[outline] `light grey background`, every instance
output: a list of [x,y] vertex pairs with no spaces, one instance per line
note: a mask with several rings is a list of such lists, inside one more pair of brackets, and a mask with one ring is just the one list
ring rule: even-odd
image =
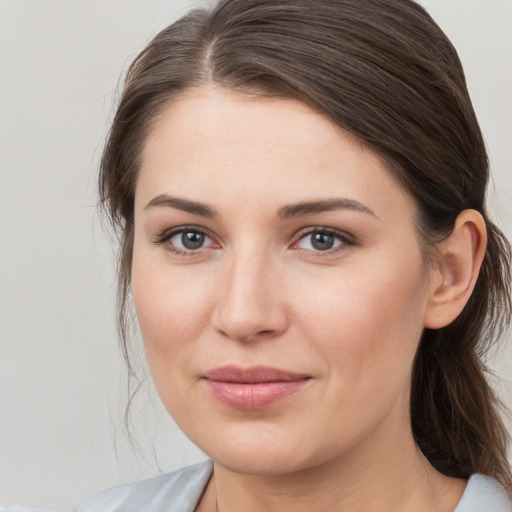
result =
[[[118,78],[129,62],[154,34],[197,2],[180,0],[0,0],[0,503],[18,502],[62,509],[72,507],[103,488],[191,463],[203,457],[178,431],[150,390],[143,390],[135,406],[134,431],[140,450],[134,453],[121,427],[125,395],[124,371],[117,349],[115,332],[113,254],[112,243],[102,231],[95,208],[96,167],[112,110]],[[422,0],[453,41],[465,65],[470,89],[488,146],[495,179],[493,210],[508,236],[512,236],[512,70],[512,2],[508,0]],[[501,353],[493,363],[502,378],[512,379],[512,349]],[[503,381],[497,386],[508,404],[512,405],[511,387]]]

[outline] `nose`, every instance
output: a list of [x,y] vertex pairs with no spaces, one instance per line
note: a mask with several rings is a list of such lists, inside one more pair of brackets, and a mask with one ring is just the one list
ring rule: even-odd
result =
[[253,253],[245,255],[239,253],[234,255],[230,260],[225,262],[218,292],[218,301],[214,310],[212,320],[215,329],[224,336],[240,342],[246,342],[277,337],[287,329],[288,323],[288,317],[285,305],[282,299],[283,293],[279,271],[267,258]]

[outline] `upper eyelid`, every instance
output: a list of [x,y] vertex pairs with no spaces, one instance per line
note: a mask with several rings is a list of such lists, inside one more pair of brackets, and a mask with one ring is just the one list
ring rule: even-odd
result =
[[352,235],[345,231],[325,226],[312,226],[305,228],[303,228],[296,233],[295,238],[298,240],[302,238],[315,232],[323,232],[335,235],[342,239],[350,241],[354,241],[357,239]]
[[184,226],[178,226],[173,228],[169,228],[165,230],[158,235],[154,236],[156,241],[165,241],[169,239],[177,234],[187,231],[194,231],[202,234],[207,236],[212,239],[215,239],[207,229],[192,225],[186,225]]
[[210,246],[202,246],[196,249],[191,249],[181,248],[170,242],[170,239],[179,234],[188,231],[196,232],[201,234],[210,239],[213,244],[218,244],[215,238],[210,235],[207,230],[198,227],[187,225],[189,226],[179,226],[174,228],[170,228],[162,232],[162,234],[153,238],[152,243],[157,246],[163,247],[167,251],[179,256],[190,256],[202,254],[202,251],[210,249]]
[[[331,234],[348,243],[355,243],[356,239],[353,235],[345,231],[327,226],[317,225],[313,225],[311,226],[303,227],[294,233],[290,246],[292,246],[299,242],[301,239],[315,232],[323,232]],[[166,229],[154,237],[153,241],[157,244],[166,242],[175,235],[188,230],[200,233],[208,237],[216,243],[220,243],[218,237],[211,233],[209,229],[195,225],[184,225]]]
[[[297,236],[294,241],[289,247],[292,250],[300,252],[309,258],[314,258],[318,261],[328,261],[329,258],[336,258],[357,246],[358,242],[356,238],[348,233],[336,229],[323,227],[316,227],[302,232]],[[300,242],[309,235],[313,234],[315,232],[322,232],[334,235],[340,243],[338,245],[328,249],[322,250],[313,249],[298,247]]]

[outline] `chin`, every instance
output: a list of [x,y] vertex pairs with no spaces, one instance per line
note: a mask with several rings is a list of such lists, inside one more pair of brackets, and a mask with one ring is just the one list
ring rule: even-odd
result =
[[265,476],[274,476],[290,474],[307,469],[310,466],[306,460],[297,458],[298,453],[292,454],[285,451],[264,449],[260,446],[257,450],[252,450],[247,447],[232,450],[217,454],[212,454],[211,458],[218,464],[232,472],[243,474]]
[[229,428],[223,429],[222,434],[213,432],[208,436],[202,435],[195,439],[191,435],[191,440],[216,463],[233,472],[243,474],[275,476],[289,474],[309,469],[327,462],[332,457],[333,449],[319,450],[311,450],[312,442],[308,447],[301,436],[295,436],[288,430],[280,430],[274,425],[260,425],[249,428],[245,425],[240,428]]

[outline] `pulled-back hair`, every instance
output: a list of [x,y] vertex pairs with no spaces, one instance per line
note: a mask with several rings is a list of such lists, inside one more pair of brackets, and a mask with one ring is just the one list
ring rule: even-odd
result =
[[474,292],[458,319],[444,328],[424,331],[416,357],[412,380],[411,421],[416,442],[434,467],[446,475],[467,478],[475,471],[493,476],[511,490],[511,476],[506,454],[508,436],[499,414],[499,403],[485,377],[484,355],[505,331],[511,314],[510,244],[486,214],[485,193],[490,174],[484,142],[468,93],[461,63],[450,41],[422,7],[410,0],[222,0],[212,9],[196,9],[159,33],[133,62],[127,74],[125,86],[101,161],[99,189],[103,206],[120,235],[119,280],[119,328],[123,352],[130,368],[126,311],[129,300],[134,218],[134,193],[144,141],[162,108],[186,89],[212,84],[235,91],[298,99],[325,115],[385,160],[389,170],[415,200],[419,211],[417,221],[426,261],[438,242],[449,234],[460,211],[473,208],[483,215],[489,236],[486,253]]

